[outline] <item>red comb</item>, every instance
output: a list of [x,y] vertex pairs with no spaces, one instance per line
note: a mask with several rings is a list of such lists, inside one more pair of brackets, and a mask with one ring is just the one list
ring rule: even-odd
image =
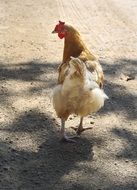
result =
[[64,25],[65,23],[66,22],[59,21],[59,24]]
[[66,33],[64,29],[65,22],[59,21],[59,23],[55,26],[54,33],[58,33],[58,37],[61,39],[64,38]]

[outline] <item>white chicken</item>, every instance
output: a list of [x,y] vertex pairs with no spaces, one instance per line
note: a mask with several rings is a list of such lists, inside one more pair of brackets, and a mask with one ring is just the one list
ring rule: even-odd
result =
[[77,129],[76,128],[77,135],[79,135],[85,130],[90,128],[83,128],[82,122],[84,117],[92,113],[94,113],[98,111],[104,104],[105,99],[109,98],[99,86],[96,79],[98,76],[97,72],[94,69],[93,72],[92,72],[87,69],[86,65],[88,62],[88,60],[86,64],[83,61],[78,58],[71,57],[71,59],[65,71],[65,79],[63,83],[56,86],[53,93],[53,105],[57,114],[58,117],[61,118],[61,139],[70,142],[74,142],[73,137],[68,137],[65,133],[65,122],[68,118],[70,114],[76,114],[80,116],[80,123]]

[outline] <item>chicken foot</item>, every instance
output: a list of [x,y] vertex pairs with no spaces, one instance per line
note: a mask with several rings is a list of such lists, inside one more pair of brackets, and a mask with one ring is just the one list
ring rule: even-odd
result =
[[75,136],[68,137],[65,133],[65,120],[63,119],[61,119],[61,141],[66,142],[74,143],[77,142],[73,139],[77,137],[79,137],[75,135]]
[[89,127],[83,128],[83,117],[80,118],[80,123],[78,127],[70,127],[76,131],[77,135],[81,135],[81,133],[87,130],[93,129],[91,128],[93,127]]

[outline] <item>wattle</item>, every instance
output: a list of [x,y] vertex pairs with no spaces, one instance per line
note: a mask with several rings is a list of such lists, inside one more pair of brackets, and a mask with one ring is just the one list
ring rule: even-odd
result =
[[58,37],[61,39],[63,39],[65,37],[65,33],[58,33]]

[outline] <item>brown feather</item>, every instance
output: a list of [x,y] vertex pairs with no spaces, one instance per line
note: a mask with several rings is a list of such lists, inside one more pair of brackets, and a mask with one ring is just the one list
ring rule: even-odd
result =
[[101,88],[103,86],[104,78],[104,77],[101,65],[100,64],[96,57],[90,52],[84,43],[79,33],[76,29],[71,26],[67,25],[65,25],[66,34],[64,44],[63,60],[59,67],[59,72],[58,83],[61,84],[62,84],[64,80],[66,75],[66,71],[68,66],[68,61],[69,63],[70,59],[71,56],[76,57],[83,61],[86,65],[87,69],[91,72],[96,71],[98,76],[96,81]]

